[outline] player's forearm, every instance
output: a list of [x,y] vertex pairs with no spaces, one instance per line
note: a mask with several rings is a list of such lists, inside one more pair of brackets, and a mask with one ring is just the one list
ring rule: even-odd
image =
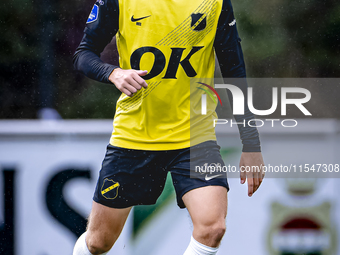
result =
[[[247,89],[248,87],[246,79],[246,71],[240,42],[239,40],[231,46],[232,47],[216,49],[219,61],[222,74],[226,79],[226,83],[231,83],[241,89],[246,99],[247,97]],[[234,115],[236,122],[239,123],[238,126],[243,146],[243,152],[261,152],[260,141],[258,131],[256,127],[249,126],[249,120],[251,125],[255,125],[250,121],[254,119],[254,115],[250,111],[247,104],[245,102],[244,107],[244,115]],[[229,99],[229,100],[233,106],[233,98],[231,93],[227,90]]]
[[[258,131],[253,121],[254,117],[253,113],[249,110],[247,102],[247,97],[248,93],[247,92],[248,86],[246,78],[227,79],[226,82],[227,83],[235,85],[241,90],[243,94],[246,99],[244,105],[244,114],[240,115],[234,115],[235,120],[238,124],[238,127],[243,146],[243,152],[259,152],[261,151],[259,135]],[[227,90],[228,97],[231,105],[233,105],[233,97],[230,91]]]
[[[256,127],[250,127],[248,122],[255,118],[254,117],[252,113],[248,110],[247,112],[246,110],[244,115],[234,115],[235,121],[242,124],[238,124],[239,131],[241,140],[242,140],[243,147],[242,151],[245,152],[260,152],[261,150],[259,135],[258,131]],[[251,122],[252,126],[253,125],[255,124]]]
[[[253,123],[254,115],[249,109],[245,99],[244,108],[244,114],[240,115],[234,115],[235,120],[238,124],[238,127],[243,146],[243,152],[259,152],[261,151],[259,135],[258,131],[256,127],[254,127],[255,123]],[[247,83],[246,78],[238,78],[231,81],[229,79],[226,83],[231,83],[241,89],[246,99],[247,97],[247,87],[248,87]],[[230,91],[227,90],[228,97],[231,105],[233,105],[233,97]]]
[[82,73],[88,77],[97,81],[107,83],[112,83],[109,81],[109,77],[112,72],[117,66],[105,63],[93,52],[87,49],[81,48],[81,46],[80,45],[75,53],[73,59],[74,68]]

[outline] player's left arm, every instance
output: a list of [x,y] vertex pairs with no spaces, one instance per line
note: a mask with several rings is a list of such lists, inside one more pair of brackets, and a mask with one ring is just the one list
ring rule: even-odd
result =
[[[233,78],[233,85],[237,85],[242,91],[246,99],[247,97],[247,89],[246,72],[243,54],[238,33],[236,26],[236,22],[230,0],[223,0],[222,10],[219,18],[214,45],[215,50],[220,66],[223,78]],[[264,165],[261,149],[259,135],[257,128],[249,126],[247,122],[255,118],[248,108],[247,102],[244,104],[244,115],[234,115],[236,122],[246,124],[238,124],[239,131],[243,146],[240,162],[240,167],[241,173],[240,175],[241,183],[244,184],[247,178],[248,188],[248,195],[251,196],[259,187],[262,182],[264,175],[261,167]],[[233,99],[231,93],[227,90],[231,106]]]

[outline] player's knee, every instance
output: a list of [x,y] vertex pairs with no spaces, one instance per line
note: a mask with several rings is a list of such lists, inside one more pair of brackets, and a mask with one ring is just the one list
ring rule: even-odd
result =
[[109,251],[113,245],[112,243],[107,240],[94,240],[90,238],[86,240],[88,249],[89,249],[90,253],[94,255],[98,255]]
[[94,244],[88,244],[88,248],[91,254],[95,255],[99,255],[109,251],[111,248],[111,246],[104,245],[96,243],[92,243]]
[[224,219],[223,221],[215,222],[209,223],[211,224],[203,225],[200,229],[200,233],[201,237],[206,240],[209,240],[209,244],[210,243],[218,244],[220,242],[224,235],[226,231],[226,227]]
[[218,225],[211,226],[210,229],[210,239],[212,239],[212,241],[219,242],[220,242],[224,235],[226,231],[226,227],[225,224],[216,224]]

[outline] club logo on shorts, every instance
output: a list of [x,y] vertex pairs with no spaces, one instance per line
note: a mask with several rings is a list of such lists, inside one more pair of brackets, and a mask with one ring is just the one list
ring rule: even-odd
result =
[[191,14],[192,21],[191,22],[191,28],[195,31],[201,31],[205,29],[206,27],[207,19],[207,15],[204,13],[195,13]]
[[115,182],[112,180],[105,178],[101,190],[101,195],[107,199],[115,199],[118,195],[118,190],[120,186],[119,182]]

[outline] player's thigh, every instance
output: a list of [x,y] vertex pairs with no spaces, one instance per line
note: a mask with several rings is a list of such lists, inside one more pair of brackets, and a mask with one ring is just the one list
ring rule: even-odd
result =
[[194,189],[190,191],[183,195],[182,199],[184,203],[188,210],[193,222],[194,227],[198,228],[202,227],[202,228],[216,225],[221,226],[225,225],[225,219],[227,214],[228,198],[227,192],[228,192],[227,188],[223,186],[206,186]]
[[100,244],[104,246],[112,246],[119,236],[123,228],[130,211],[132,207],[126,208],[122,208],[117,209],[108,207],[100,204],[93,201],[92,209],[89,218],[87,229],[87,234],[86,239],[89,245],[94,244]]
[[[226,173],[223,170],[225,165],[220,153],[220,146],[217,145],[216,141],[207,141],[189,148],[182,151],[173,164],[171,170],[172,178],[176,193],[177,202],[180,208],[184,208],[188,206],[189,202],[192,207],[198,207],[205,206],[208,210],[212,201],[214,203],[215,192],[217,195],[216,200],[223,199],[224,202],[221,206],[221,208],[226,208],[227,198],[226,193],[229,189]],[[219,198],[221,191],[223,194],[223,198]],[[182,198],[187,198],[185,203]],[[200,194],[202,189],[204,190],[203,194]],[[197,171],[197,166],[201,170]],[[213,188],[217,186],[220,188]],[[196,202],[197,199],[201,199]]]
[[166,157],[166,153],[159,151],[146,151],[129,149],[108,145],[106,154],[102,164],[93,198],[94,201],[111,208],[126,208],[137,205],[144,205],[155,204],[163,189],[167,175],[165,168],[166,164],[170,159]]

